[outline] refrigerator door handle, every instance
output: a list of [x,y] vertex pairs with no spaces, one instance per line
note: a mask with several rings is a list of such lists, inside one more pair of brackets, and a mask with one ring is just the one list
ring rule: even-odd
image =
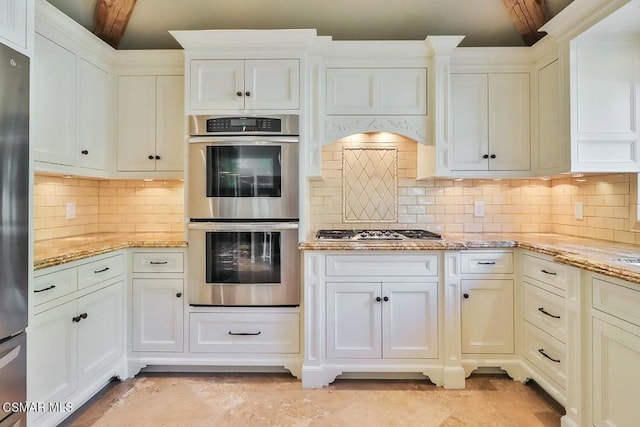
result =
[[22,345],[19,345],[8,351],[0,355],[0,370],[1,370],[14,360],[17,358],[20,353]]

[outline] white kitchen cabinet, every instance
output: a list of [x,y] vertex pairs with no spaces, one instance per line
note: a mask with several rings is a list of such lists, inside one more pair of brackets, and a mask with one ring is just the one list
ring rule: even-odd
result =
[[640,42],[637,35],[612,37],[605,35],[597,36],[593,35],[579,38],[571,42],[570,78],[571,82],[571,134],[572,172],[640,172],[639,146],[640,142],[640,63]]
[[138,278],[132,280],[132,312],[133,332],[132,351],[156,351],[179,352],[183,351],[183,314],[184,310],[183,285],[183,279],[149,278],[143,279]]
[[0,0],[0,41],[15,49],[19,50],[25,54],[29,47],[30,37],[29,31],[32,31],[33,11],[34,4],[32,0]]
[[326,72],[327,102],[326,111],[327,115],[427,115],[427,70],[423,68],[329,68]]
[[195,59],[190,61],[190,110],[194,113],[202,114],[207,111],[226,110],[298,110],[300,106],[300,72],[299,59],[287,59],[205,60]]
[[451,171],[526,171],[531,169],[530,157],[529,74],[523,73],[466,74],[455,73],[451,74],[450,167]]
[[182,76],[149,75],[121,75],[118,79],[118,99],[117,103],[118,117],[117,170],[121,172],[183,172],[184,145],[185,141],[184,98],[184,85]]
[[33,63],[32,96],[32,112],[33,132],[32,141],[35,161],[71,166],[75,164],[76,152],[75,148],[76,134],[76,55],[62,46],[41,35],[36,32]]
[[[69,265],[52,267],[35,272],[33,294],[37,305],[32,306],[32,318],[27,329],[28,351],[27,367],[29,372],[27,396],[30,402],[70,402],[75,408],[100,389],[114,376],[120,374],[124,364],[124,309],[123,256],[110,254],[75,262]],[[59,412],[38,412],[29,414],[30,423],[36,420],[38,425],[56,425],[69,413]]]
[[327,358],[407,358],[434,358],[438,357],[437,348],[438,325],[437,318],[437,283],[386,283],[343,283],[327,282]]
[[460,282],[463,296],[461,311],[462,353],[481,354],[485,353],[494,354],[514,354],[514,306],[513,293],[514,281],[503,279],[465,279]]

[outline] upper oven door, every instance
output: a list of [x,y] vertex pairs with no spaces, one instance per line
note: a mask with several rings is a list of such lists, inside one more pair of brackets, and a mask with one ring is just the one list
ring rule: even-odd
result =
[[219,137],[191,138],[189,145],[189,182],[189,217],[193,219],[213,218],[228,219],[298,219],[298,137],[242,137]]

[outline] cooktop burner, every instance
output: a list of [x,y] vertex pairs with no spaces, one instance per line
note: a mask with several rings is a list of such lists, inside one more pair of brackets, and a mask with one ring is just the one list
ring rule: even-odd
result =
[[369,240],[442,240],[441,235],[425,230],[319,230],[316,235],[316,239],[321,240],[352,240],[356,241]]

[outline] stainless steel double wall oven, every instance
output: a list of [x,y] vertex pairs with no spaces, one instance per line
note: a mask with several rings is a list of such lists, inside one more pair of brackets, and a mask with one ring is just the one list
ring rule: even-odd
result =
[[298,115],[244,117],[190,116],[189,161],[188,165],[189,253],[189,303],[193,305],[234,306],[299,306],[298,209],[298,144],[299,138]]

